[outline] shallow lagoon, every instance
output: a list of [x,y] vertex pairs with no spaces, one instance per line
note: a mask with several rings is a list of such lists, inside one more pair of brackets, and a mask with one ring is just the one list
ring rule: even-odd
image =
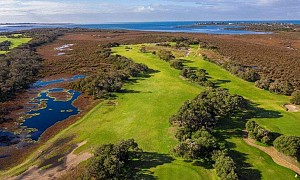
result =
[[[28,128],[34,130],[30,133],[31,139],[36,140],[40,137],[43,132],[56,123],[64,120],[68,118],[73,115],[79,114],[79,109],[72,105],[73,101],[79,97],[81,93],[71,90],[66,90],[61,88],[52,89],[46,90],[41,92],[38,97],[35,98],[29,103],[33,104],[37,104],[39,108],[28,112],[27,115],[29,115],[32,117],[27,118],[22,125]],[[56,97],[52,97],[50,93],[63,93],[68,95],[67,100]]]

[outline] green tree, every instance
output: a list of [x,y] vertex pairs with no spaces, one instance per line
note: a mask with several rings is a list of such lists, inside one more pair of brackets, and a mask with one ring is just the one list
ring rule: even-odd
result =
[[140,157],[142,150],[139,148],[137,143],[132,139],[122,141],[117,144],[106,144],[95,150],[94,155],[89,164],[87,169],[87,173],[86,178],[89,179],[103,180],[110,179],[131,179],[133,172],[130,167],[130,162],[136,158]]
[[171,51],[161,50],[159,52],[158,50],[157,56],[158,54],[159,58],[165,61],[169,61],[174,59],[175,57],[172,53]]
[[300,105],[300,91],[296,91],[292,93],[292,100],[291,98],[290,102],[297,105]]
[[273,143],[275,148],[280,152],[284,153],[284,154],[295,158],[298,160],[300,160],[300,137],[292,136],[288,136],[282,135],[275,139],[275,140]]

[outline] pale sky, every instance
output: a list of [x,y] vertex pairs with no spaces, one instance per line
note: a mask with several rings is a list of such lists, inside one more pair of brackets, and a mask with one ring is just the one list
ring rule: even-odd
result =
[[124,0],[48,0],[0,0],[0,23],[15,22],[32,22],[59,23],[63,22],[70,23],[93,23],[116,22],[130,22],[153,21],[182,21],[221,20],[300,20],[300,0],[146,0],[136,0],[132,1]]

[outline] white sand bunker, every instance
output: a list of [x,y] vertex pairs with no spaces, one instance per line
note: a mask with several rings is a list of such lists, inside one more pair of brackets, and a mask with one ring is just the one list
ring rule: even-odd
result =
[[298,106],[291,104],[286,104],[285,107],[286,108],[288,112],[299,112],[300,110],[300,108]]
[[76,44],[66,44],[64,45],[63,45],[59,47],[55,48],[55,50],[59,51],[57,54],[57,56],[61,56],[66,54],[65,51],[70,51],[74,50],[70,48]]

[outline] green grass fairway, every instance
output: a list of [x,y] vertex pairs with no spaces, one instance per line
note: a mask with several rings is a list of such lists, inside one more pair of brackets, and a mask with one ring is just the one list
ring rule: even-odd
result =
[[[32,38],[8,38],[4,36],[0,36],[0,42],[2,42],[6,40],[11,41],[12,45],[10,46],[10,50],[11,50],[23,44],[25,44],[29,42]],[[9,51],[0,51],[0,54],[5,54]],[[17,34],[15,35],[19,35],[21,34]]]

